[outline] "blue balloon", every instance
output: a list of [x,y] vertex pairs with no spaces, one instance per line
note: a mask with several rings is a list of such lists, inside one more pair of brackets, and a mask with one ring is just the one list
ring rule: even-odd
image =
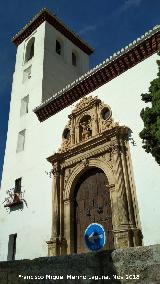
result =
[[89,225],[85,231],[84,236],[85,243],[88,249],[92,251],[97,251],[101,250],[104,246],[106,242],[106,238],[105,231],[102,225],[97,223],[93,223]]

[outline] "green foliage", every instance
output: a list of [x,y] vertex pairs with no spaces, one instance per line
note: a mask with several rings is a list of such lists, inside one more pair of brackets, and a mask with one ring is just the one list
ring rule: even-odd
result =
[[[157,60],[158,68],[157,78],[155,79],[150,83],[149,92],[141,95],[142,96],[142,100],[146,103],[150,103],[152,105],[149,107],[147,107],[141,111],[140,115],[144,123],[144,129],[140,132],[140,136],[143,141],[143,147],[148,154],[150,152],[160,166],[160,60]],[[160,50],[158,53],[159,57],[160,55]]]

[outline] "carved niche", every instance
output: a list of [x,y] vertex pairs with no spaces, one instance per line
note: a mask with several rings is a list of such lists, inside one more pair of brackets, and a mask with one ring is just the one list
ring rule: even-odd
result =
[[142,245],[142,238],[135,186],[132,171],[132,166],[129,148],[128,137],[130,130],[127,126],[121,126],[113,120],[111,108],[96,97],[89,96],[84,98],[77,104],[75,108],[69,116],[69,120],[62,134],[62,143],[58,152],[46,159],[53,165],[53,186],[52,190],[53,194],[52,207],[52,226],[51,239],[47,242],[48,246],[48,252],[49,256],[54,255],[60,255],[74,253],[74,226],[73,222],[74,216],[73,200],[75,185],[82,174],[89,169],[95,167],[101,169],[106,176],[109,183],[107,186],[110,192],[114,241],[114,248],[120,248],[139,245]]

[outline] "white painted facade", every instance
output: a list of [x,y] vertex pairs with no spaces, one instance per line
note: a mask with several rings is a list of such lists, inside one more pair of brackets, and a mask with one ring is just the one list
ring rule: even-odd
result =
[[[58,58],[50,48],[55,45],[52,41],[57,32],[49,24],[44,22],[35,32],[35,54],[31,61],[24,64],[25,41],[18,46],[17,56],[13,84],[7,140],[1,188],[0,203],[0,226],[1,230],[0,239],[0,260],[6,260],[8,248],[8,238],[10,234],[17,233],[17,240],[16,259],[31,258],[43,256],[47,256],[47,246],[46,241],[50,240],[51,226],[51,180],[45,171],[51,171],[51,166],[45,159],[59,149],[61,142],[62,132],[68,120],[68,116],[76,105],[70,106],[45,121],[40,123],[32,110],[41,103],[42,98],[47,98],[50,93],[51,89],[55,90],[64,85],[64,79],[69,80],[79,75],[69,63],[70,61],[69,51],[72,47],[70,43],[66,39],[66,46],[64,50],[66,55],[66,59],[61,58],[61,64],[57,63]],[[114,120],[131,128],[136,145],[135,147],[130,143],[131,152],[140,216],[144,238],[144,245],[160,243],[160,224],[159,226],[160,214],[159,205],[160,195],[159,186],[160,182],[159,167],[152,156],[146,153],[142,148],[142,144],[138,134],[143,129],[143,125],[140,115],[140,111],[145,105],[141,100],[141,93],[147,92],[151,80],[155,78],[158,70],[156,62],[157,55],[155,54],[118,77],[88,95],[97,96],[111,107]],[[6,211],[2,203],[6,195],[6,190],[13,187],[15,179],[22,176],[22,190],[25,190],[25,197],[28,207],[24,206],[23,210],[14,211],[10,213]],[[26,128],[25,146],[23,151],[16,153],[17,141],[18,132]],[[21,98],[29,94],[29,113],[20,117],[20,106]],[[23,71],[32,63],[31,77],[27,82],[23,83]],[[86,72],[88,65],[88,58],[81,53],[82,57],[80,68],[81,72]],[[60,69],[60,73],[64,72],[63,78],[56,78],[56,70]],[[48,75],[54,74],[52,78]],[[78,53],[79,50],[75,47]]]
[[[43,72],[42,95],[42,101],[44,101],[52,95],[58,91],[64,88],[67,84],[67,83],[71,83],[81,75],[88,71],[89,67],[89,59],[87,54],[82,51],[79,47],[75,45],[68,39],[58,31],[54,28],[46,21],[45,27],[44,50]],[[55,52],[56,42],[55,38],[61,43],[62,49],[62,54],[61,56]],[[77,59],[77,66],[72,66],[72,52],[76,53]]]
[[[47,246],[45,242],[50,239],[51,217],[51,180],[45,171],[52,170],[46,159],[53,151],[57,142],[56,132],[58,126],[53,119],[52,124],[51,132],[45,127],[45,124],[40,124],[32,110],[44,100],[45,100],[55,92],[64,87],[68,83],[73,81],[83,73],[88,71],[89,65],[88,55],[86,54],[61,34],[52,26],[48,22],[43,22],[29,37],[18,46],[16,60],[15,71],[13,77],[12,93],[11,98],[7,139],[1,186],[0,201],[0,225],[1,229],[0,240],[0,260],[6,260],[8,248],[8,239],[10,234],[17,233],[17,241],[16,258],[30,258],[47,255]],[[9,214],[2,203],[6,196],[6,191],[14,187],[16,179],[22,177],[22,191],[25,191],[24,197],[28,204],[28,208],[24,206],[23,211],[14,211]],[[27,43],[34,37],[34,55],[29,61],[25,62],[25,58]],[[17,144],[18,135],[24,131],[25,130],[24,150],[18,149]],[[21,105],[22,99],[27,97],[29,95],[28,113],[24,114]],[[57,38],[62,44],[62,55],[57,54],[55,50]],[[72,65],[72,51],[76,52],[78,62],[76,67]]]

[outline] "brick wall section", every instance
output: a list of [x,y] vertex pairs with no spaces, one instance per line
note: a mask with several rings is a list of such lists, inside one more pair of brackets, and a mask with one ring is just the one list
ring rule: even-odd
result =
[[[109,284],[109,283],[142,284],[160,283],[160,245],[152,245],[154,246],[119,249],[112,252],[105,251],[97,253],[92,253],[76,255],[76,254],[58,257],[49,257],[39,258],[32,260],[21,260],[5,262],[0,262],[0,284],[12,284],[31,283],[35,284],[62,283],[71,284],[78,283],[83,283],[87,284],[92,283],[104,283]],[[44,280],[27,279],[26,281],[23,277],[19,277],[19,275],[26,276],[31,276],[35,278],[39,276],[43,276]],[[95,280],[90,278],[98,276],[104,278],[101,276],[108,276],[111,280]],[[68,278],[72,276],[86,276],[86,279],[78,278],[76,280],[66,279],[68,274]],[[53,276],[63,276],[63,280],[54,280]],[[126,274],[133,279],[132,280],[127,278]],[[118,275],[116,280],[114,279],[114,275]],[[119,277],[124,277],[120,281]],[[139,274],[139,280],[134,278],[138,278]]]

